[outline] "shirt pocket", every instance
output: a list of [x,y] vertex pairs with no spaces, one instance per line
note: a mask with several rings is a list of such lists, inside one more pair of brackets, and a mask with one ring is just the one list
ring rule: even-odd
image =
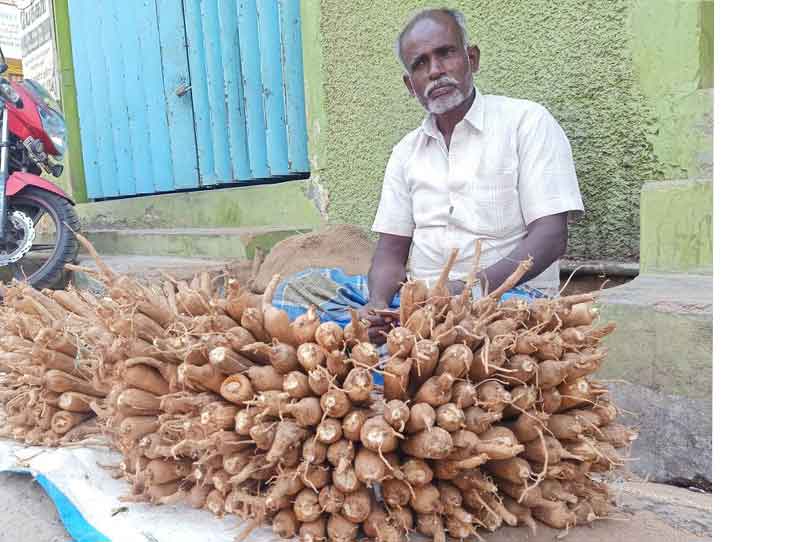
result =
[[518,168],[500,168],[496,167],[482,172],[480,177],[472,181],[470,189],[474,232],[480,235],[500,238],[520,231],[524,228],[523,217],[521,212],[517,182]]

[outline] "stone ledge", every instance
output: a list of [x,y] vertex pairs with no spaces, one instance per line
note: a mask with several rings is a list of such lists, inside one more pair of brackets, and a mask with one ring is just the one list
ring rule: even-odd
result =
[[89,229],[82,231],[101,254],[118,254],[148,256],[169,256],[215,258],[251,258],[256,247],[260,248],[266,253],[278,242],[288,237],[313,230],[312,224],[303,226],[274,226],[231,228],[189,228],[125,229]]
[[599,305],[602,322],[615,321],[618,329],[603,342],[609,351],[607,361],[599,374],[601,378],[626,381],[645,386],[657,392],[710,401],[712,392],[712,303],[711,278],[691,275],[672,275],[664,276],[642,275],[627,284],[603,291]]
[[231,228],[275,226],[296,224],[318,226],[324,224],[325,220],[309,198],[305,195],[306,181],[298,180],[272,184],[210,189],[199,191],[152,195],[78,204],[77,212],[85,229]]
[[[110,255],[104,252],[101,256],[104,264],[111,268],[114,272],[127,275],[144,283],[163,281],[163,273],[177,280],[190,281],[196,274],[205,271],[215,274],[225,271],[229,271],[235,276],[240,276],[250,265],[247,260],[237,259],[218,259],[131,255]],[[88,290],[98,296],[106,295],[106,288],[93,273],[80,271],[71,273],[70,281],[78,288]],[[81,267],[97,271],[96,263],[86,254],[81,254],[78,262]]]
[[609,388],[612,399],[622,410],[619,422],[638,429],[640,437],[632,444],[630,456],[634,459],[626,465],[634,474],[651,481],[688,487],[693,486],[711,492],[712,474],[712,402],[656,392],[644,386],[625,383],[610,383]]
[[640,306],[648,306],[663,312],[675,312],[683,314],[712,314],[713,296],[713,277],[709,275],[677,274],[650,274],[644,273],[623,286],[602,290],[601,301],[605,303]]

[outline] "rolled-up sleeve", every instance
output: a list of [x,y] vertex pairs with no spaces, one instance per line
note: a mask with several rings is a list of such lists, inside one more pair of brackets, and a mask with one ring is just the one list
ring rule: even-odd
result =
[[570,220],[575,220],[583,214],[584,209],[569,141],[561,127],[551,114],[539,105],[537,110],[527,112],[519,123],[518,132],[519,173],[518,185],[520,201],[525,225],[543,217],[568,211]]
[[415,227],[411,195],[404,173],[404,152],[398,144],[393,150],[387,165],[384,177],[379,205],[372,228],[373,232],[412,237]]

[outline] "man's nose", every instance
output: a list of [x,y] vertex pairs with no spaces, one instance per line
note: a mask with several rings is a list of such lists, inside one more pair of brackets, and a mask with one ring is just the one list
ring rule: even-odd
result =
[[445,75],[445,71],[443,63],[439,58],[434,55],[430,60],[430,66],[429,77],[431,80],[435,80]]

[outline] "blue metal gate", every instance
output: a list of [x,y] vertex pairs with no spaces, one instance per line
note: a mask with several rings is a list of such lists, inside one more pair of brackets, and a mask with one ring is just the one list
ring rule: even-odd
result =
[[304,101],[299,0],[68,0],[87,192],[90,198],[97,199],[164,192],[283,177],[309,171]]

